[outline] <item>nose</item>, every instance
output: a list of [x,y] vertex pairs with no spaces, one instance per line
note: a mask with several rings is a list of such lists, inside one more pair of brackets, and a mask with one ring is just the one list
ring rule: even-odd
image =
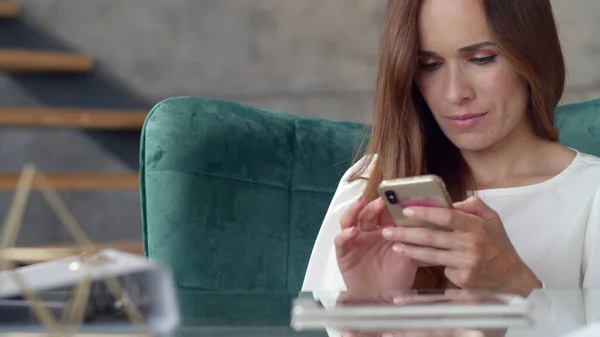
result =
[[445,98],[449,103],[458,105],[474,98],[474,91],[467,76],[460,67],[449,67],[448,77],[447,82],[445,93]]

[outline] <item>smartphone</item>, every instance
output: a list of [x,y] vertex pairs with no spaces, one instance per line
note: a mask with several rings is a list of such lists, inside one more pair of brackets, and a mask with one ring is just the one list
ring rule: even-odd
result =
[[423,221],[410,219],[403,215],[403,209],[410,206],[424,206],[452,208],[452,203],[444,183],[442,179],[435,175],[420,176],[396,179],[392,180],[384,180],[379,186],[379,193],[385,202],[388,210],[396,226],[421,227],[434,230],[451,231],[449,228]]

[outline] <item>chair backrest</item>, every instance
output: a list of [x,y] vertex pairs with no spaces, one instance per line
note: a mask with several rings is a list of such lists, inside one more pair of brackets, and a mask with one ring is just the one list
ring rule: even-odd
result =
[[556,112],[556,119],[555,123],[560,131],[560,142],[565,145],[583,152],[600,157],[600,98],[589,100],[559,106]]
[[173,98],[160,103],[149,114],[142,133],[141,154],[141,187],[143,228],[145,252],[150,259],[162,262],[173,269],[178,287],[214,290],[299,290],[315,237],[340,178],[352,163],[356,141],[365,125],[357,123],[338,122],[294,116],[223,101],[197,98]]
[[[358,137],[366,126],[359,123],[332,121],[290,115],[217,100],[184,97],[165,100],[157,105],[148,116],[142,133],[141,154],[141,188],[144,246],[147,257],[172,267],[178,287],[211,290],[299,290],[312,247],[325,213],[341,176],[351,164]],[[600,156],[600,99],[562,106],[557,111],[556,123],[561,131],[561,142],[582,151]]]

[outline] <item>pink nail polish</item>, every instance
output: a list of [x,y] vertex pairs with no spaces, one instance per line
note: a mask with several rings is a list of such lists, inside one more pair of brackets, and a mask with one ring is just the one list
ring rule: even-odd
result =
[[393,303],[397,305],[402,305],[406,303],[406,299],[404,297],[400,297],[401,296],[397,297],[394,297],[393,299]]
[[382,235],[383,237],[388,239],[392,238],[393,234],[394,234],[392,229],[391,228],[387,228],[383,230],[382,231]]
[[392,248],[393,251],[397,253],[402,254],[404,253],[405,249],[404,245],[400,244],[395,244]]
[[404,208],[403,210],[403,214],[408,217],[413,217],[415,214],[415,210],[412,208]]

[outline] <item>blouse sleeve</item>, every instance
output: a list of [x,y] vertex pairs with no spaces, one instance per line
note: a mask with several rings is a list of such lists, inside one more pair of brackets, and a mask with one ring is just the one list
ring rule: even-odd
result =
[[583,275],[583,286],[586,297],[585,305],[587,320],[590,322],[600,320],[600,229],[600,187],[592,199],[590,214],[587,225],[584,245],[582,269]]
[[362,194],[366,186],[367,181],[363,179],[347,182],[348,178],[365,159],[365,157],[349,169],[342,177],[325,216],[313,247],[302,287],[303,292],[327,291],[334,292],[346,291],[346,287],[337,264],[334,246],[334,238],[341,232],[340,223],[341,218],[350,205],[358,199]]
[[590,213],[587,224],[584,246],[582,272],[583,270],[583,288],[600,288],[600,189],[599,187],[592,200]]

